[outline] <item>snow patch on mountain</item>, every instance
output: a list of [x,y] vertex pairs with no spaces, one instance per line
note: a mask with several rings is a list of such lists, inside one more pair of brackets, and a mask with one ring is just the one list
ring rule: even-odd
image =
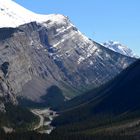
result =
[[5,27],[16,27],[23,24],[33,22],[35,21],[40,23],[45,22],[50,20],[53,23],[58,22],[56,23],[61,23],[65,22],[66,18],[65,16],[58,14],[42,15],[34,13],[28,10],[11,0],[0,0],[0,17],[2,20],[0,22],[0,28]]
[[126,46],[121,44],[121,43],[114,41],[109,41],[104,43],[101,45],[105,46],[105,47],[110,49],[123,55],[125,55],[131,57],[138,58],[138,56],[134,53],[133,52],[131,49]]

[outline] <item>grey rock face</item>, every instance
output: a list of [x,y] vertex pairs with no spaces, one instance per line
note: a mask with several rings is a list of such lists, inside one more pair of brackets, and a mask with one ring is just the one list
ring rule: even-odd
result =
[[[9,64],[5,70],[4,76],[10,85],[12,92],[18,96],[24,96],[35,101],[41,101],[41,96],[46,95],[46,89],[52,85],[56,85],[60,87],[66,97],[73,97],[86,90],[89,88],[99,86],[112,78],[129,65],[136,60],[135,59],[116,53],[87,38],[74,26],[70,22],[66,16],[64,22],[60,23],[52,23],[51,20],[45,22],[41,24],[35,22],[23,25],[15,29],[12,28],[6,29],[5,35],[0,28],[0,66],[6,62]],[[3,83],[3,87],[5,91],[9,90]]]
[[0,112],[5,112],[5,105],[4,104],[8,102],[12,103],[16,105],[17,103],[17,101],[12,89],[9,82],[8,81],[5,77],[5,73],[4,72],[0,70]]

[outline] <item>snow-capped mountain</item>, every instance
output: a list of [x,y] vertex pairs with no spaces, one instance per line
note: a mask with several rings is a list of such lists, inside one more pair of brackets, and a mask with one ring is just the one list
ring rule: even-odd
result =
[[[62,15],[57,14],[47,15],[39,15],[32,12],[15,3],[14,1],[10,0],[0,0],[0,59],[0,66],[4,69],[0,69],[0,90],[4,92],[6,95],[10,93],[23,96],[34,101],[43,101],[42,97],[46,95],[47,89],[54,85],[58,86],[62,90],[64,97],[70,98],[75,96],[92,87],[96,88],[101,85],[110,80],[125,68],[135,61],[135,58],[130,58],[114,52],[93,41],[85,36],[72,24],[68,18]],[[13,28],[2,28],[4,27],[15,27]]]
[[135,55],[137,54],[134,54],[132,50],[126,46],[121,44],[121,43],[113,41],[110,41],[103,43],[103,47],[104,46],[110,49],[123,55],[127,55],[126,56],[138,58],[139,57]]
[[11,0],[0,0],[0,19],[3,19],[1,20],[0,21],[0,27],[16,27],[23,24],[28,23],[35,21],[40,23],[51,19],[51,21],[55,23],[55,22],[59,23],[57,22],[61,23],[65,21],[65,17],[62,15],[58,14],[42,15],[34,13],[28,10]]

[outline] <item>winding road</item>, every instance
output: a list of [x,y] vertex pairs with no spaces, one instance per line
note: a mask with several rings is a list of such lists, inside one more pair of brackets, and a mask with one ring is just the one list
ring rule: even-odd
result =
[[31,110],[31,112],[40,118],[39,124],[34,127],[34,130],[36,130],[43,126],[44,124],[44,119],[43,115],[38,113],[39,112],[35,110]]
[[[48,108],[46,109],[32,109],[31,112],[40,118],[40,120],[38,124],[33,128],[33,130],[37,130],[42,127],[44,126],[48,126],[48,129],[46,130],[38,131],[41,133],[46,133],[50,134],[51,132],[54,128],[50,125],[52,120],[54,120],[52,119],[58,115],[55,114],[57,113],[53,111]],[[45,121],[45,117],[49,118],[49,121]]]

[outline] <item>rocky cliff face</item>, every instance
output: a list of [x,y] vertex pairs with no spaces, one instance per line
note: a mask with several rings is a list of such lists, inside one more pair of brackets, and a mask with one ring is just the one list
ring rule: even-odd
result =
[[0,75],[0,112],[5,112],[5,103],[9,103],[8,102],[12,103],[16,105],[17,103],[16,96],[14,95],[14,91],[12,90],[11,85],[7,79],[6,76],[7,78],[8,68],[8,63],[4,62],[5,63],[1,64]]
[[4,85],[3,86],[7,92],[10,86],[10,92],[17,96],[23,96],[33,100],[34,101],[41,101],[41,97],[45,95],[47,89],[53,85],[57,85],[63,92],[66,97],[73,97],[86,90],[92,87],[96,87],[104,83],[112,78],[129,65],[136,60],[135,59],[116,53],[87,38],[74,26],[71,23],[67,17],[61,16],[63,22],[52,22],[50,19],[43,23],[38,23],[34,22],[20,26],[17,28],[0,28],[0,58],[1,72],[6,85],[2,84],[2,79],[0,85]]

